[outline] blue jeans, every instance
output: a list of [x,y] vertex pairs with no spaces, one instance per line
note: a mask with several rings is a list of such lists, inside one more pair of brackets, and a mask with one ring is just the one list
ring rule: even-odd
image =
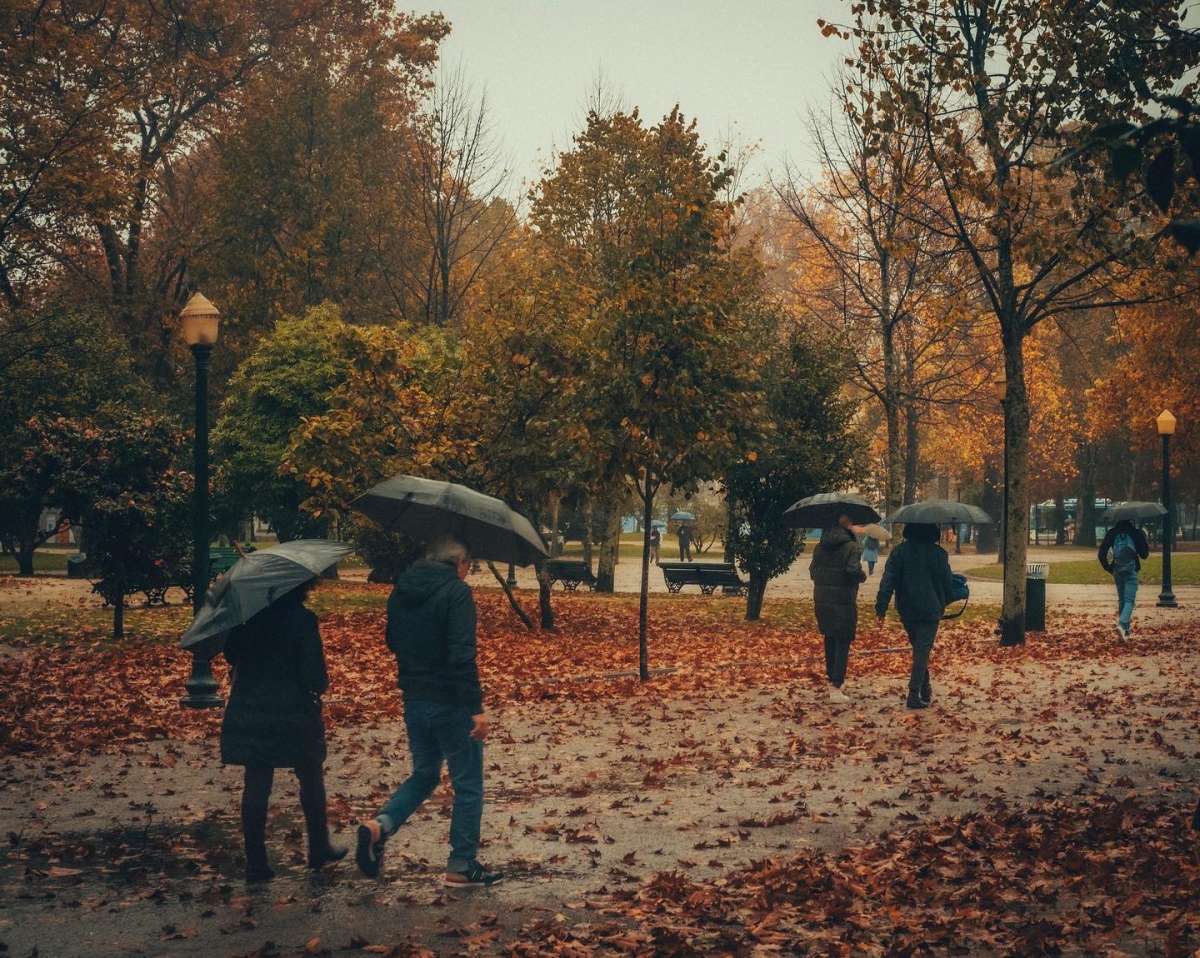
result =
[[1117,595],[1119,622],[1126,631],[1130,628],[1139,584],[1137,571],[1128,573],[1116,574],[1114,578]]
[[447,864],[447,871],[464,872],[475,862],[479,844],[483,802],[483,743],[471,738],[472,717],[464,707],[417,700],[405,701],[404,714],[413,766],[411,775],[399,787],[383,807],[378,817],[386,816],[389,835],[395,832],[433,792],[439,783],[443,761],[448,765],[454,794],[450,831],[451,852]]

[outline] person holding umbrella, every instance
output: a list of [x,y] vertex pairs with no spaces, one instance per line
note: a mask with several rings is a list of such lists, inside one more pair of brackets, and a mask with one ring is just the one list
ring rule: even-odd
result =
[[931,522],[905,521],[898,511],[893,518],[896,522],[904,521],[903,540],[889,555],[881,580],[875,604],[875,610],[880,626],[894,594],[897,609],[912,647],[912,657],[906,706],[911,709],[925,708],[932,703],[932,691],[928,666],[936,634],[946,606],[953,599],[954,587],[948,556],[939,544],[939,526]]
[[810,576],[814,583],[814,607],[818,626],[823,635],[827,677],[830,685],[829,698],[831,703],[844,704],[851,701],[842,690],[846,673],[850,646],[855,636],[857,621],[857,599],[859,586],[867,577],[861,566],[863,549],[850,530],[851,518],[843,513],[838,517],[837,524],[823,530],[820,542],[814,551],[810,565]]
[[879,558],[881,545],[880,537],[888,537],[885,530],[875,524],[871,524],[863,528],[864,539],[862,560],[866,563],[868,571],[868,577],[872,575]]
[[1130,520],[1138,514],[1137,506],[1150,506],[1143,512],[1148,515],[1160,515],[1164,511],[1158,503],[1121,503],[1108,510],[1105,517],[1118,520],[1108,530],[1098,549],[1098,560],[1104,570],[1113,577],[1117,595],[1118,616],[1115,630],[1123,641],[1129,639],[1139,582],[1140,562],[1149,557],[1149,545],[1145,533]]
[[350,551],[345,545],[319,540],[297,540],[244,556],[230,571],[215,582],[181,644],[186,648],[224,636],[223,655],[232,667],[232,688],[220,731],[220,753],[223,764],[245,767],[241,811],[246,860],[245,876],[248,883],[272,880],[265,842],[266,822],[275,769],[291,768],[297,777],[307,834],[308,866],[315,871],[346,856],[348,848],[330,842],[323,772],[326,750],[321,698],[329,682],[316,615],[303,604],[320,573]]
[[387,840],[420,807],[439,784],[443,763],[449,767],[454,796],[450,827],[451,849],[442,883],[457,888],[492,886],[503,879],[502,873],[487,869],[476,857],[479,846],[484,793],[483,742],[489,733],[476,657],[476,609],[470,587],[464,582],[474,558],[528,565],[547,556],[545,546],[532,524],[502,501],[459,484],[401,475],[376,485],[354,501],[353,507],[389,531],[402,532],[416,540],[429,542],[424,558],[412,564],[397,580],[388,604],[387,643],[397,660],[398,684],[404,695],[404,714],[413,770],[375,817],[359,824],[355,859],[363,874],[378,877]]

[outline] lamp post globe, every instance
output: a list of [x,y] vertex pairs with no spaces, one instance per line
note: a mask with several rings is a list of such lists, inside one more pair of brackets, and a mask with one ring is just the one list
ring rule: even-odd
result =
[[1162,520],[1162,584],[1157,606],[1172,608],[1177,607],[1177,601],[1173,591],[1171,562],[1174,532],[1174,509],[1170,493],[1170,440],[1175,431],[1177,423],[1176,417],[1168,410],[1163,410],[1156,419],[1156,429],[1162,440],[1162,469],[1161,488],[1162,504],[1165,510]]
[[[191,348],[195,370],[195,402],[193,556],[193,609],[199,611],[208,585],[210,536],[208,521],[208,427],[207,390],[210,356],[219,334],[220,311],[198,291],[189,300],[180,314],[180,330],[183,340]],[[191,675],[185,684],[187,693],[180,704],[192,708],[220,707],[223,703],[210,665],[215,650],[203,644],[192,649]]]

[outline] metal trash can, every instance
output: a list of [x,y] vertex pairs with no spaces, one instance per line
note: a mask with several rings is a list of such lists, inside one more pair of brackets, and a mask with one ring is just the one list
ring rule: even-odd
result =
[[1046,593],[1046,583],[1048,572],[1048,563],[1031,563],[1027,565],[1026,590],[1025,627],[1027,631],[1041,632],[1045,631]]
[[68,578],[87,578],[93,570],[86,554],[78,553],[68,557],[66,563],[66,572]]

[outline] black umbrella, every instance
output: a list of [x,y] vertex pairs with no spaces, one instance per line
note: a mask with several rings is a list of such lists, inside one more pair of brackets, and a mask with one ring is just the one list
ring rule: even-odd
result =
[[315,578],[354,550],[348,545],[321,539],[288,541],[256,551],[239,559],[228,572],[217,578],[207,591],[203,603],[192,624],[181,638],[180,645],[187,649],[244,623],[291,590]]
[[402,533],[417,541],[428,542],[444,535],[452,535],[465,543],[474,558],[528,565],[547,555],[542,539],[529,521],[500,500],[458,484],[401,475],[377,484],[354,500],[352,507],[387,530]]
[[858,496],[846,493],[820,493],[800,500],[788,508],[784,514],[784,521],[789,528],[800,528],[829,527],[835,525],[841,515],[847,515],[853,524],[862,525],[880,521],[880,516],[865,500]]
[[1153,519],[1161,517],[1167,513],[1166,508],[1158,502],[1140,501],[1125,501],[1116,503],[1108,507],[1102,515],[1101,522],[1114,523],[1123,520],[1137,521],[1143,519]]
[[966,503],[943,499],[930,499],[902,506],[884,520],[889,524],[901,523],[912,524],[933,524],[954,523],[958,522],[979,525],[991,524],[993,520],[986,512],[977,506]]

